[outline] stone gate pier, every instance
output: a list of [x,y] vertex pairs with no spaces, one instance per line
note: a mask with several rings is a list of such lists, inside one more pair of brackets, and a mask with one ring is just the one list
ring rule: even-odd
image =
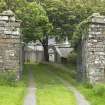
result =
[[88,29],[86,34],[84,38],[83,36],[82,45],[82,59],[83,73],[84,77],[88,77],[86,78],[92,83],[104,82],[105,80],[105,16],[102,16],[98,13],[94,13],[91,17],[89,23]]
[[6,11],[4,11],[4,12],[0,14],[0,73],[11,73],[15,74],[17,79],[21,78],[20,77],[20,76],[22,69],[22,50],[21,41],[20,26],[21,21],[15,19],[15,14],[10,10]]

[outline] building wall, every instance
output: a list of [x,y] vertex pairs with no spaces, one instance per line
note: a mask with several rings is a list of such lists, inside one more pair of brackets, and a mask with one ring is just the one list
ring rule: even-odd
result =
[[36,62],[42,62],[44,59],[43,51],[36,51],[30,50],[32,51],[25,51],[25,62],[35,63]]
[[54,46],[55,45],[50,45],[49,48],[49,62],[54,63],[61,63],[61,58],[59,54],[57,52]]
[[61,64],[62,62],[60,55],[56,52],[55,53],[55,59],[56,57],[55,62]]
[[[63,55],[61,56],[55,46],[53,45],[52,46],[49,46],[49,60],[51,62],[62,64],[62,63],[67,63],[67,57],[64,57]],[[67,51],[67,48],[65,47],[62,48],[65,49],[65,51]],[[59,47],[59,51],[61,52]],[[52,50],[51,49],[52,49]],[[50,50],[51,50],[51,51]]]

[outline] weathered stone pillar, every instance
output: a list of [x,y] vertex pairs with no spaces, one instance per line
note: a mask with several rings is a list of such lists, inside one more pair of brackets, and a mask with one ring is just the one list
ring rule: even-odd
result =
[[82,62],[83,66],[84,76],[86,76],[88,80],[92,83],[104,82],[105,78],[105,16],[101,16],[100,14],[96,13],[94,13],[90,19],[88,30],[87,33],[87,37],[86,35],[84,39],[83,37],[83,41],[82,56]]
[[15,19],[15,14],[10,10],[6,11],[4,11],[4,12],[0,14],[0,72],[4,72],[2,73],[7,72],[12,73],[17,76],[15,77],[18,79],[20,78],[20,74],[22,70],[22,64],[21,60],[22,56],[22,52],[21,41],[20,26],[21,21]]

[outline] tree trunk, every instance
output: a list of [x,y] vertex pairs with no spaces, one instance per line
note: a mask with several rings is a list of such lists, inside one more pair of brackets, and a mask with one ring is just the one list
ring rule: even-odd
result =
[[43,45],[44,51],[44,60],[47,62],[49,62],[49,58],[48,49],[48,43],[47,45]]
[[46,37],[47,38],[43,39],[42,43],[44,50],[44,60],[47,62],[49,62],[49,58],[48,47],[48,35],[46,33]]

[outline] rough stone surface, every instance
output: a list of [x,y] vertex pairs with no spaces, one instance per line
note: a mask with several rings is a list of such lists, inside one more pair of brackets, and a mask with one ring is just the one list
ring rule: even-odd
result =
[[87,77],[91,83],[103,82],[105,78],[105,18],[104,16],[100,16],[99,14],[95,16],[94,14],[93,17],[91,19],[90,23],[87,37],[84,39],[83,40],[82,56],[82,63],[84,68],[83,69],[84,72]]
[[21,59],[22,50],[21,49],[20,31],[19,26],[20,28],[20,21],[17,21],[15,18],[15,17],[14,13],[10,10],[6,11],[4,11],[4,12],[0,14],[0,72],[4,72],[11,71],[15,73],[16,73],[17,79],[19,79],[20,74],[19,74],[21,70],[22,67],[20,66],[22,66]]

